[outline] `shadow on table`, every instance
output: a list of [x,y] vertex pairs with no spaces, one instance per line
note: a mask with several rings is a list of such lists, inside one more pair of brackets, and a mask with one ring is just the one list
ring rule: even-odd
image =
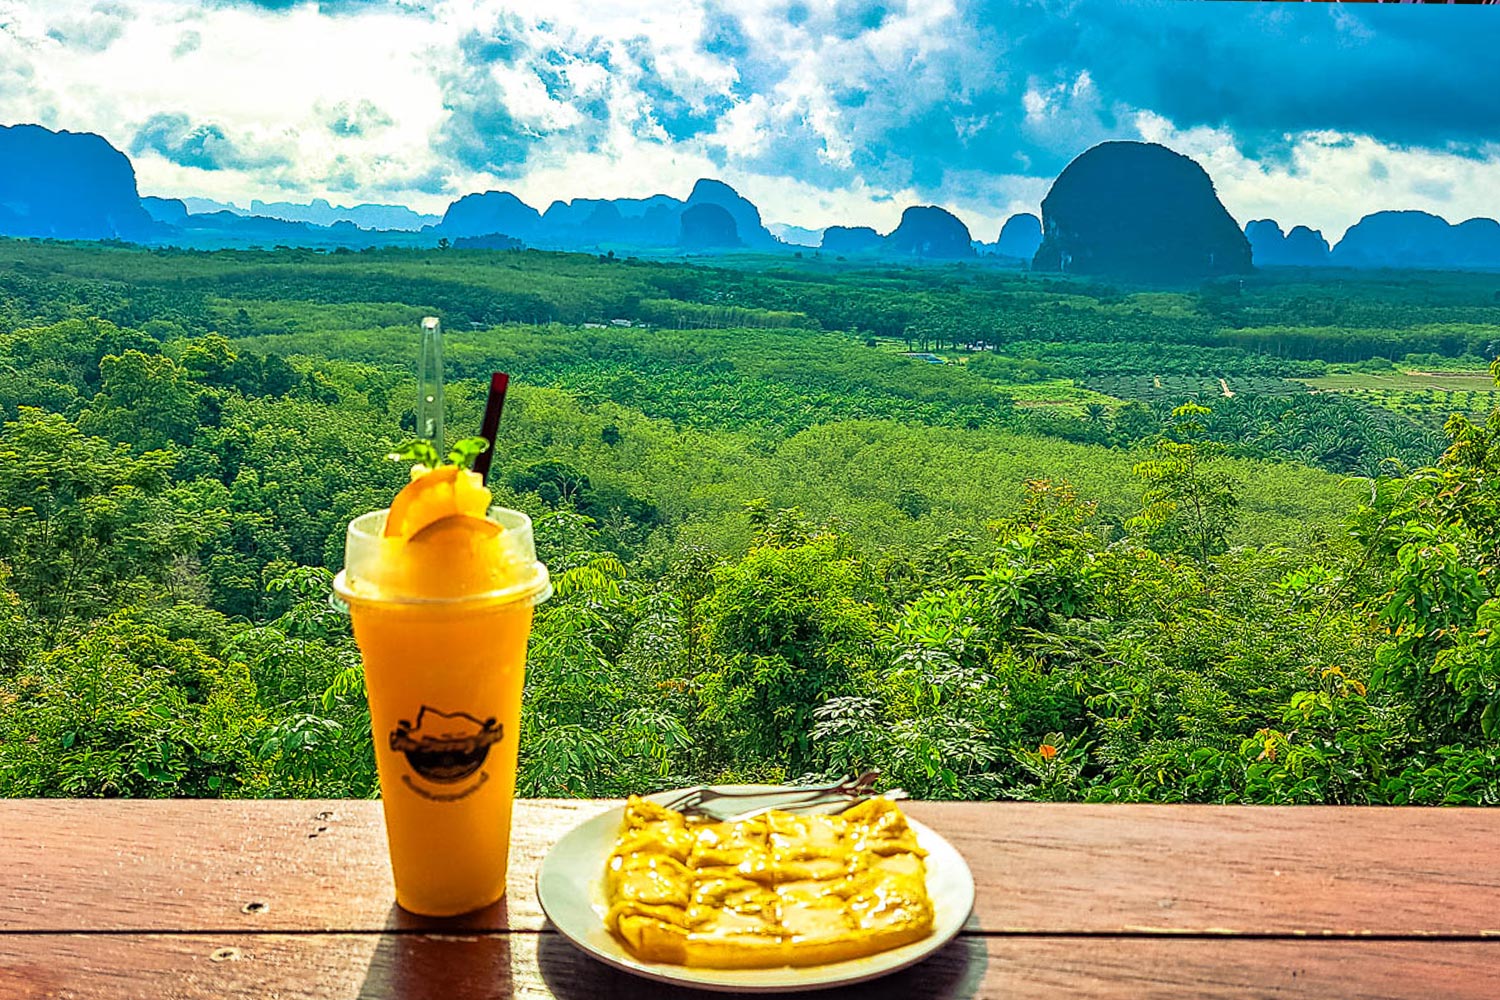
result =
[[[961,936],[918,965],[875,981],[817,992],[818,1000],[924,1000],[930,998],[969,1000],[977,995],[986,973],[987,949],[983,938]],[[549,924],[538,945],[538,966],[547,989],[560,1000],[594,1000],[600,996],[620,1000],[684,1000],[724,995],[652,982],[611,968],[585,955],[552,930]]]
[[390,906],[384,926],[387,931],[404,932],[428,932],[436,934],[458,934],[484,932],[503,932],[509,929],[507,898],[503,897],[496,902],[478,910],[448,918],[436,918],[419,916],[394,905]]
[[505,925],[505,900],[476,914],[449,921],[415,917],[393,906],[386,926],[405,933],[383,933],[372,956],[358,995],[359,1000],[463,1000],[513,997],[516,993],[512,963],[512,944],[508,933],[476,933],[474,924]]

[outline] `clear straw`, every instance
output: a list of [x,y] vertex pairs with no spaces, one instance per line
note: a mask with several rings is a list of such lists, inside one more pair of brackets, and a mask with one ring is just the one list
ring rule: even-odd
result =
[[440,455],[445,454],[444,431],[443,352],[441,324],[437,317],[425,317],[422,322],[422,337],[418,371],[418,435],[431,441]]

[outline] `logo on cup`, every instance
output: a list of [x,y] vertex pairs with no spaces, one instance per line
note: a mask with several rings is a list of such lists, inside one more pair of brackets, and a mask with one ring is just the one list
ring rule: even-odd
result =
[[413,782],[410,775],[403,775],[404,782],[419,794],[431,799],[445,801],[462,798],[472,793],[487,779],[487,774],[480,771],[491,747],[503,739],[503,727],[493,717],[481,720],[465,712],[446,713],[423,704],[414,723],[401,719],[390,735],[390,749],[404,755],[413,772],[426,781],[445,786],[459,785],[478,773],[479,780],[467,788],[444,791],[428,790]]

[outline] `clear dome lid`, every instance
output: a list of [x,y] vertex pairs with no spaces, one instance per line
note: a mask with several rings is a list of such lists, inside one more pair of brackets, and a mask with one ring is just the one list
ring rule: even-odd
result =
[[436,521],[409,538],[384,536],[383,531],[388,510],[375,511],[353,519],[347,530],[344,568],[333,581],[337,597],[349,604],[365,602],[416,604],[463,602],[506,603],[525,601],[538,605],[553,593],[547,569],[536,557],[532,524],[526,513],[501,507],[490,507],[484,520],[458,515]]

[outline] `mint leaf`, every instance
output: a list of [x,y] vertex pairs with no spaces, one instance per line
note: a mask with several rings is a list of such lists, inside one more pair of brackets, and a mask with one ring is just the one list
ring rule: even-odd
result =
[[[418,462],[433,470],[443,464],[443,460],[431,442],[425,439],[414,439],[401,445],[387,456],[391,460]],[[490,447],[489,443],[482,437],[471,437],[458,440],[449,451],[446,462],[464,469],[471,469],[476,458]]]
[[436,449],[431,442],[425,439],[414,439],[399,446],[386,457],[391,460],[418,462],[430,468],[435,468],[441,463],[441,459]]
[[471,469],[476,458],[489,448],[489,442],[480,437],[471,437],[462,439],[455,443],[448,456],[448,462],[465,469]]

